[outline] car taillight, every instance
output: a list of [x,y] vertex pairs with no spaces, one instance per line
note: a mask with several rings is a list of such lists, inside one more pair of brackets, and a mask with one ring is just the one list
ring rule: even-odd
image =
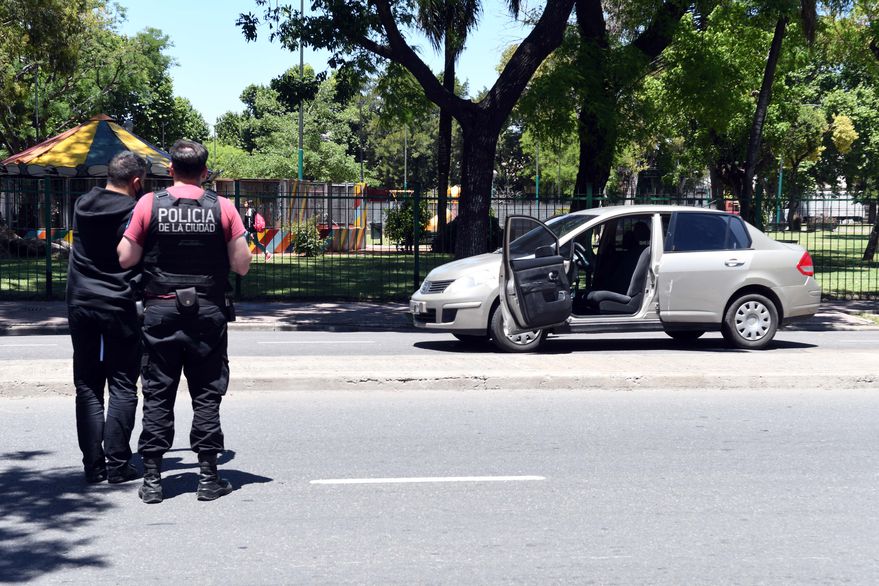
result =
[[798,271],[802,274],[806,276],[814,276],[814,268],[812,258],[808,252],[804,252],[796,267]]

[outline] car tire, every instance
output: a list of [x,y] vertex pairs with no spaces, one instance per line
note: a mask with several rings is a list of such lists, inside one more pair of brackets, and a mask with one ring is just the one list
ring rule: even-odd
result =
[[504,326],[503,313],[499,305],[494,310],[489,321],[489,327],[492,342],[500,349],[506,352],[517,352],[521,353],[534,351],[540,346],[547,336],[546,330],[541,329],[525,332],[518,334],[508,334]]
[[461,342],[467,345],[482,345],[487,343],[490,341],[490,337],[488,335],[466,334],[462,334],[453,332],[452,335],[456,338]]
[[667,330],[666,334],[671,337],[674,341],[682,343],[688,343],[693,342],[702,336],[706,332],[703,330],[673,330],[671,331]]
[[721,329],[722,335],[729,344],[736,348],[749,349],[763,349],[771,343],[777,330],[779,320],[777,310],[774,303],[765,296],[757,294],[745,294],[735,299],[729,306],[726,312]]

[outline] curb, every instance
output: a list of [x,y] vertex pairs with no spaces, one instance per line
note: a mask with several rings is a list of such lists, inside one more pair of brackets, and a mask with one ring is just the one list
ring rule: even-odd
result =
[[[803,390],[802,377],[794,376],[786,369],[779,372],[763,367],[750,370],[753,374],[742,374],[742,369],[707,368],[701,371],[677,371],[660,361],[646,366],[643,356],[630,356],[611,371],[593,371],[578,369],[557,374],[561,364],[571,364],[563,357],[560,362],[549,359],[546,370],[540,372],[530,364],[511,369],[494,357],[482,357],[481,365],[474,365],[472,374],[465,365],[440,367],[429,360],[407,361],[403,364],[388,362],[367,369],[368,361],[356,361],[348,372],[338,368],[336,361],[330,357],[321,357],[298,370],[284,371],[283,361],[277,361],[268,368],[257,367],[241,359],[233,360],[229,392],[328,391],[486,391],[533,390],[609,391],[691,390],[705,392],[729,390]],[[73,396],[72,367],[68,359],[10,361],[0,376],[0,397]],[[814,370],[810,379],[808,389],[833,391],[841,388],[879,391],[879,369],[860,358],[853,363]],[[645,366],[649,371],[630,375],[635,365]],[[811,357],[821,362],[834,362],[834,357]],[[180,392],[186,393],[186,385],[180,385]]]
[[[404,332],[412,333],[419,330],[413,325],[388,323],[384,324],[356,324],[290,323],[268,322],[233,322],[228,325],[228,331],[263,332],[305,331],[345,332],[375,331]],[[65,324],[38,324],[6,325],[0,326],[0,336],[64,335],[69,335],[69,326]]]

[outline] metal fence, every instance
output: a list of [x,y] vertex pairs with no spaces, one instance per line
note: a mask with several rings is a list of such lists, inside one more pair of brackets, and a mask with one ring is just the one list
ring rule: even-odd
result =
[[[247,199],[266,220],[266,228],[250,246],[255,255],[248,276],[231,281],[239,299],[380,300],[405,300],[432,268],[453,259],[458,200],[448,198],[446,214],[448,226],[439,234],[438,198],[413,191],[364,189],[361,185],[268,180],[222,180],[215,183],[216,191],[234,201],[240,211]],[[72,211],[76,197],[94,185],[94,180],[51,178],[0,177],[0,299],[64,299],[67,261],[72,234]],[[810,251],[826,298],[876,299],[879,295],[879,260],[863,260],[868,239],[876,220],[876,204],[863,204],[846,197],[812,196],[795,205],[765,200],[760,225],[774,239],[799,243]],[[573,199],[491,199],[491,233],[486,235],[488,247],[498,246],[505,217],[516,213],[545,219],[569,211]],[[711,204],[702,197],[669,197],[656,195],[616,201],[598,197],[584,198],[586,207],[640,203],[667,203],[705,207]],[[156,190],[166,183],[156,180],[147,187]],[[412,220],[413,208],[419,210],[418,227]],[[734,202],[727,201],[725,207],[735,212]]]

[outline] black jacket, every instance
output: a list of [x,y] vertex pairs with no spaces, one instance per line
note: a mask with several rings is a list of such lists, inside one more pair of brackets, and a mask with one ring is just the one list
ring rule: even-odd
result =
[[71,305],[99,309],[133,311],[134,305],[130,282],[140,271],[140,267],[121,269],[116,249],[128,224],[136,201],[132,198],[98,186],[78,198],[75,205],[73,245],[69,262],[67,286],[67,303]]

